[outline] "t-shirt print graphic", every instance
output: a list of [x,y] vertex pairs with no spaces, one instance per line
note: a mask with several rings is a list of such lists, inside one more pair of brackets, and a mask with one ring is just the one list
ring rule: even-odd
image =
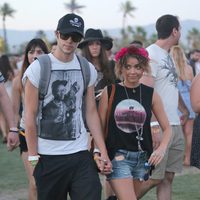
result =
[[[81,112],[78,112],[79,108],[77,102],[77,95],[80,90],[81,86],[79,85],[77,81],[73,80],[67,79],[63,79],[55,80],[51,82],[50,86],[52,93],[52,99],[44,106],[42,110],[41,131],[41,137],[43,138],[57,140],[74,140],[79,137],[80,131],[80,125],[78,125],[80,121],[79,114]],[[67,73],[72,74],[73,73]],[[73,77],[75,76],[70,76]]]
[[141,129],[144,124],[146,117],[146,113],[144,108],[139,102],[132,99],[128,99],[120,102],[116,107],[114,114],[116,124],[119,129],[125,133],[136,133]]

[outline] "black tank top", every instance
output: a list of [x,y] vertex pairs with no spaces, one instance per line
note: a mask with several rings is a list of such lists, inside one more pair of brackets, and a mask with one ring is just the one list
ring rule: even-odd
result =
[[[152,115],[151,111],[152,103],[153,88],[146,86],[142,84],[134,89],[134,93],[132,88],[126,88],[126,91],[123,85],[116,84],[116,88],[115,93],[113,100],[108,127],[108,134],[106,140],[106,144],[108,152],[110,159],[113,159],[116,150],[121,149],[131,151],[138,151],[138,141],[136,138],[137,135],[140,134],[143,128],[143,132],[142,136],[143,140],[141,140],[141,146],[143,150],[148,152],[149,156],[152,152],[152,141],[150,125],[150,120]],[[108,96],[111,92],[111,86],[108,86]]]

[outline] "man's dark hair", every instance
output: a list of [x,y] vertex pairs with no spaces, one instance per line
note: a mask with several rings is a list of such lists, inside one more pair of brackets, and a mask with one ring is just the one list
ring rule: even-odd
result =
[[171,34],[174,28],[177,30],[179,30],[180,24],[178,19],[177,16],[175,16],[167,14],[168,15],[164,15],[159,18],[158,19],[156,23],[156,27],[158,38],[159,39],[164,39],[168,38]]

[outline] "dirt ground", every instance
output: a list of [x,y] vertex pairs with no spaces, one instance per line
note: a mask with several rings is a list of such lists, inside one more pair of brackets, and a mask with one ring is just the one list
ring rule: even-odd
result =
[[0,200],[27,200],[28,198],[28,194],[27,189],[21,189],[17,191],[7,191],[5,192],[1,191],[0,194]]
[[[21,189],[17,191],[7,191],[5,192],[1,191],[0,194],[0,200],[27,200],[28,198],[28,196],[27,189]],[[192,167],[184,167],[184,169],[182,173],[181,174],[177,174],[177,176],[179,176],[187,174],[195,174],[200,173],[200,170],[196,168]]]

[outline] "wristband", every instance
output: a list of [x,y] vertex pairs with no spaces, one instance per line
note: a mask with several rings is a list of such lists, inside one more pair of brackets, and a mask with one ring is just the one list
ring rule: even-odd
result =
[[150,124],[151,127],[155,126],[159,126],[159,123],[156,121],[152,122]]
[[32,160],[34,161],[29,161],[32,166],[35,167],[37,165],[38,161],[39,160]]
[[10,131],[8,132],[19,133],[19,129],[15,127],[13,127],[8,130]]
[[38,161],[40,156],[38,155],[34,155],[36,156],[28,156],[28,161]]
[[100,154],[100,150],[98,148],[94,148],[93,153],[93,154],[98,153]]
[[40,156],[38,155],[34,156],[28,156],[28,160],[33,167],[35,167],[37,164]]

